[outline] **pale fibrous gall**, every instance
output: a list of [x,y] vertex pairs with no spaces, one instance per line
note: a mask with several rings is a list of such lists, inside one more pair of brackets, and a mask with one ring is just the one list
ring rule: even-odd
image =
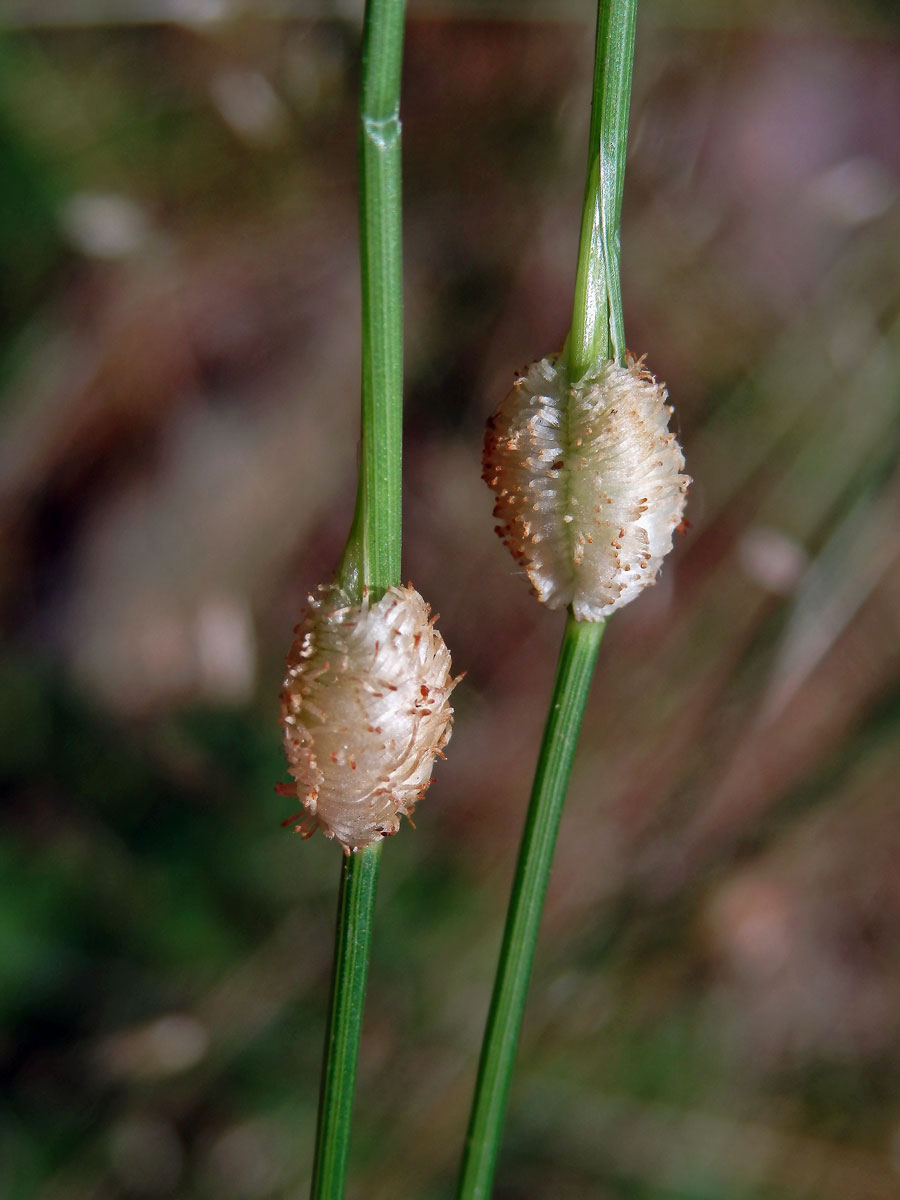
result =
[[287,821],[306,837],[319,829],[349,853],[398,832],[402,815],[408,818],[430,785],[434,757],[441,757],[450,736],[452,717],[449,696],[457,681],[451,677],[450,655],[425,601],[413,587],[389,587],[380,600],[354,605],[337,585],[320,587],[295,630],[281,696],[283,738],[292,784],[279,784],[278,792],[298,799],[303,810]]
[[560,359],[535,362],[515,384],[487,423],[482,476],[495,493],[496,531],[526,572],[537,597],[553,609],[571,605],[578,620],[601,620],[629,602],[657,578],[662,560],[671,548],[673,531],[682,523],[689,477],[681,473],[685,463],[679,444],[668,426],[672,409],[667,403],[667,391],[642,364],[630,359],[625,367],[607,360],[597,372],[570,384]]

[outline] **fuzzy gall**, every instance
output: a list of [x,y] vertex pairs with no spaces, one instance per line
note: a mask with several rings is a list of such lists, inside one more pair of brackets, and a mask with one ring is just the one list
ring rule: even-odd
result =
[[532,365],[506,396],[488,422],[483,459],[483,477],[495,494],[496,531],[525,571],[538,598],[553,609],[571,605],[577,620],[601,620],[631,601],[658,576],[662,560],[671,548],[673,532],[682,521],[688,485],[681,448],[668,426],[671,413],[665,386],[631,358],[625,368],[607,360],[598,372],[569,384],[561,361],[545,359]]
[[433,763],[449,740],[453,715],[448,698],[457,681],[450,676],[450,655],[426,603],[413,586],[388,588],[380,600],[354,605],[338,586],[320,587],[296,629],[281,695],[284,746],[293,783],[278,785],[279,793],[298,798],[303,810],[287,821],[306,837],[318,829],[341,844],[346,854],[398,832],[402,815],[409,817],[430,785]]

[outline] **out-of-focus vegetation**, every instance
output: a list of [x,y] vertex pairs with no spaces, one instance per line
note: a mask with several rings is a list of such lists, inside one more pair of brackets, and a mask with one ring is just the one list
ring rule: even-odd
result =
[[[356,471],[358,347],[354,124],[359,12],[218,3],[32,3],[9,5],[0,43],[0,537],[2,842],[0,1195],[5,1200],[159,1197],[235,1200],[302,1195],[309,1173],[340,852],[284,832],[277,700],[281,660],[305,593],[336,565],[352,509]],[[694,484],[687,531],[654,590],[614,619],[606,637],[558,851],[501,1166],[498,1197],[670,1200],[883,1200],[900,1190],[900,35],[892,6],[819,0],[792,7],[642,0],[624,217],[623,275],[629,344],[669,383]],[[590,85],[593,13],[587,3],[566,10],[412,6],[404,94],[408,387],[404,571],[436,607],[460,670],[452,747],[416,823],[385,848],[362,1061],[350,1194],[368,1200],[439,1200],[452,1192],[509,881],[563,620],[535,606],[491,529],[490,498],[479,479],[481,428],[516,367],[559,346],[569,319]]]

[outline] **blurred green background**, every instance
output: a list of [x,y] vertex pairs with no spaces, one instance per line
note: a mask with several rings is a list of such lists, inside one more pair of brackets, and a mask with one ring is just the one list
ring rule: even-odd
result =
[[[5,1200],[254,1199],[302,1196],[308,1184],[340,852],[320,837],[305,844],[285,830],[277,704],[282,661],[305,594],[336,565],[354,504],[359,390],[355,140],[360,4],[196,0],[5,0],[0,6],[0,620],[0,770],[3,782],[0,933],[0,1195]],[[614,619],[605,640],[559,844],[495,1194],[504,1200],[887,1200],[900,1191],[900,21],[892,3],[641,0],[623,232],[623,275],[629,343],[669,385],[693,483],[689,522],[656,587]],[[567,331],[584,169],[593,35],[592,4],[421,2],[410,9],[404,86],[407,384],[404,571],[434,606],[459,671],[454,738],[418,819],[384,851],[351,1169],[355,1200],[446,1200],[452,1193],[513,863],[563,621],[538,607],[495,534],[479,466],[483,422],[521,366],[559,347]]]

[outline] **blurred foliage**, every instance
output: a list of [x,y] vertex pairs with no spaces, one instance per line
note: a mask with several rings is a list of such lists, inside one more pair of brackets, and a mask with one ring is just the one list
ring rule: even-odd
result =
[[[336,847],[284,832],[277,698],[282,656],[305,593],[334,568],[352,511],[358,414],[358,315],[355,216],[356,16],[186,3],[182,23],[122,3],[10,6],[0,50],[0,616],[7,646],[0,669],[3,907],[0,911],[0,1195],[5,1200],[159,1197],[236,1200],[304,1194],[309,1174],[338,872]],[[496,1195],[631,1200],[883,1200],[900,1188],[900,833],[896,817],[900,699],[900,52],[894,7],[814,0],[795,7],[645,1],[639,31],[623,243],[628,342],[669,383],[694,484],[687,531],[653,592],[616,617],[607,635],[561,834]],[[490,499],[479,480],[480,429],[517,367],[559,346],[569,317],[593,49],[589,5],[565,13],[452,5],[411,11],[404,94],[408,394],[404,568],[435,607],[460,670],[455,737],[416,825],[386,847],[361,1068],[351,1195],[372,1200],[451,1195],[511,871],[562,623],[535,605],[491,532]]]

